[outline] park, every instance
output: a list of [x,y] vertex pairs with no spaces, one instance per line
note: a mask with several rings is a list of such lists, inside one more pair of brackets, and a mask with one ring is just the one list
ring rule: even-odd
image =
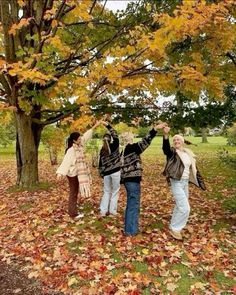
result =
[[[0,190],[0,274],[1,294],[44,295],[81,295],[216,294],[236,294],[236,120],[236,9],[234,1],[228,0],[210,1],[196,0],[151,0],[128,1],[126,9],[113,11],[106,7],[106,1],[86,0],[6,0],[0,2]],[[103,180],[99,174],[97,163],[105,129],[102,125],[94,128],[92,138],[84,148],[92,176],[91,197],[78,199],[79,218],[71,218],[67,213],[68,185],[66,177],[58,180],[55,173],[64,156],[66,142],[70,133],[76,130],[82,134],[100,120],[105,120],[117,130],[119,139],[127,131],[134,135],[134,142],[139,142],[157,122],[166,122],[170,128],[170,142],[176,133],[181,133],[197,158],[197,166],[203,176],[206,187],[204,191],[193,185],[189,184],[190,215],[181,242],[170,236],[168,227],[174,203],[170,188],[163,174],[166,158],[162,150],[162,131],[158,130],[150,145],[141,155],[143,172],[141,184],[141,199],[139,225],[139,234],[132,236],[124,235],[124,214],[126,206],[126,192],[123,183],[120,188],[117,215],[99,216],[99,204],[102,196]]]

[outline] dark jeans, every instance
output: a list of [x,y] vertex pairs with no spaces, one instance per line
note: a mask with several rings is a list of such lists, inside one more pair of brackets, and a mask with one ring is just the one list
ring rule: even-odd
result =
[[127,201],[125,215],[125,226],[124,233],[127,235],[134,235],[138,233],[138,229],[140,206],[140,183],[132,182],[125,182],[124,184],[126,189]]
[[69,195],[68,208],[68,212],[71,217],[76,217],[78,213],[77,207],[77,203],[79,187],[78,176],[72,177],[67,176],[67,177],[69,184]]

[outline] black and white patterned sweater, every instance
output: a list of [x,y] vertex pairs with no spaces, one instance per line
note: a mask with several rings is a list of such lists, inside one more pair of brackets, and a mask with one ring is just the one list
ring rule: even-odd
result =
[[152,129],[142,140],[136,143],[128,144],[125,147],[123,153],[123,163],[121,171],[121,176],[122,182],[140,182],[142,177],[142,166],[140,154],[149,146],[152,140],[155,136],[157,132],[155,129]]
[[109,131],[112,138],[112,142],[109,145],[110,150],[110,154],[105,156],[103,156],[100,150],[99,165],[99,172],[102,178],[103,177],[107,175],[110,175],[118,171],[120,171],[121,167],[120,153],[119,150],[119,140],[117,132],[113,129],[111,125],[106,126]]

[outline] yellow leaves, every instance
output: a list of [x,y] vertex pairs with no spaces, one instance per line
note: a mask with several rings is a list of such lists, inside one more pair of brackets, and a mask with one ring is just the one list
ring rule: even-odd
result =
[[29,279],[36,278],[39,276],[39,272],[37,271],[33,271],[29,273],[28,276]]
[[19,83],[21,83],[25,81],[25,80],[29,80],[33,81],[42,85],[45,85],[48,80],[54,79],[51,75],[47,75],[43,73],[38,69],[36,68],[30,69],[28,68],[29,64],[24,64],[21,62],[17,62],[19,63],[13,63],[8,65],[9,70],[8,71],[9,75],[14,76],[18,76],[19,80]]
[[14,36],[16,34],[16,30],[20,30],[22,27],[27,26],[28,26],[32,18],[22,18],[18,24],[13,24],[9,31],[9,34],[13,34]]
[[142,248],[142,253],[146,255],[150,254],[149,253],[149,249],[145,248],[143,250]]
[[24,0],[17,0],[18,5],[21,7],[25,6],[26,4]]
[[74,9],[69,12],[66,16],[66,21],[68,21],[73,22],[77,20],[84,21],[89,21],[93,18],[92,17],[89,13],[90,10],[92,6],[92,1],[90,0],[82,0],[78,2],[76,2],[75,7]]
[[[69,47],[64,44],[63,43],[61,39],[58,35],[55,35],[55,36],[47,40],[47,44],[48,43],[54,47],[62,53],[66,54],[71,52],[71,51],[70,47]],[[56,25],[55,23],[54,25]]]
[[78,280],[74,277],[70,277],[68,280],[68,286],[70,287],[77,284],[78,282]]
[[56,27],[58,25],[58,21],[54,19],[51,24],[52,28]]
[[180,73],[179,78],[181,80],[186,80],[199,81],[204,82],[206,81],[206,77],[204,76],[202,72],[196,70],[195,67],[187,65],[187,66],[180,67],[176,66],[175,68],[178,72],[180,69]]
[[78,130],[82,132],[84,132],[89,125],[90,125],[93,120],[93,119],[90,115],[83,113],[79,118],[79,119],[73,121],[71,125],[71,130]]

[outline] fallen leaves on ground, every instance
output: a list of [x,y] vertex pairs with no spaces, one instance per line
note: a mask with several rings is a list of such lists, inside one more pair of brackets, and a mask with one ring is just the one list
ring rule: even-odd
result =
[[[234,230],[236,226],[229,222],[230,226],[215,230],[214,225],[220,220],[227,220],[229,215],[221,209],[219,201],[212,199],[206,198],[205,193],[193,187],[190,188],[191,212],[190,218],[184,233],[184,242],[175,241],[171,238],[168,231],[168,226],[173,203],[170,191],[161,175],[162,164],[152,158],[146,158],[144,165],[144,175],[142,185],[140,224],[140,233],[134,237],[126,237],[122,234],[123,226],[123,214],[125,206],[125,194],[123,186],[120,193],[118,216],[101,218],[98,211],[102,190],[102,182],[95,168],[93,172],[93,191],[92,198],[80,200],[79,211],[85,215],[79,219],[72,219],[67,215],[68,187],[66,179],[57,183],[55,176],[55,168],[46,161],[40,161],[40,171],[41,179],[55,184],[47,190],[16,192],[9,193],[7,190],[15,181],[13,161],[7,161],[0,167],[0,177],[1,181],[0,190],[1,197],[0,212],[0,259],[10,265],[16,261],[29,278],[37,278],[44,285],[69,294],[141,294],[146,290],[151,294],[160,294],[164,293],[181,294],[181,285],[184,279],[188,281],[188,294],[212,294],[223,291],[228,291],[235,295],[236,282],[233,283],[235,275],[235,259],[236,255]],[[227,284],[222,280],[217,279],[217,275],[228,279]],[[224,190],[224,194],[232,194],[231,190]],[[209,182],[208,186],[214,186]]]

